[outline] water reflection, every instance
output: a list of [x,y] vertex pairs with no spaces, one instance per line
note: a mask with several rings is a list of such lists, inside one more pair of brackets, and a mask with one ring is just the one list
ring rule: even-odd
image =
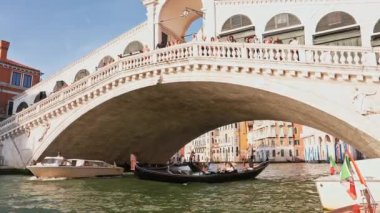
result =
[[148,211],[195,212],[200,211],[237,212],[322,212],[318,196],[313,180],[323,174],[327,174],[328,165],[286,164],[272,164],[255,180],[218,184],[194,184],[182,185],[139,180],[132,176],[127,176],[122,178],[69,180],[63,181],[29,181],[29,177],[15,176],[6,176],[0,177],[0,212],[16,211],[21,212],[73,212],[109,212]]

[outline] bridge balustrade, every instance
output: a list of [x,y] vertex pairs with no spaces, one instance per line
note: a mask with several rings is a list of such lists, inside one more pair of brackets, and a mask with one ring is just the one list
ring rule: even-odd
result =
[[55,109],[64,103],[70,102],[72,98],[82,94],[86,90],[93,89],[94,85],[103,84],[117,73],[127,72],[137,68],[145,67],[163,63],[176,62],[193,58],[226,59],[243,60],[248,61],[268,61],[276,63],[298,63],[313,65],[334,65],[347,67],[380,66],[380,48],[346,47],[316,46],[291,45],[279,44],[257,44],[237,43],[207,42],[190,42],[187,43],[128,57],[124,57],[106,66],[101,68],[94,73],[49,96],[45,99],[20,112],[4,121],[0,122],[0,128],[2,133],[10,130],[14,128],[18,125],[37,118],[43,114],[40,113]]

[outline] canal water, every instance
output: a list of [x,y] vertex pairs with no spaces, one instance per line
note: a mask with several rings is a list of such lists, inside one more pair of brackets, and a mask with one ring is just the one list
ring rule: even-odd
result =
[[50,181],[37,181],[25,176],[0,176],[0,212],[131,212],[141,211],[154,212],[158,211],[169,212],[323,212],[313,179],[328,174],[328,164],[272,164],[255,180],[215,184],[202,184],[194,183],[185,185],[164,183],[140,180],[132,175],[116,178],[104,178]]

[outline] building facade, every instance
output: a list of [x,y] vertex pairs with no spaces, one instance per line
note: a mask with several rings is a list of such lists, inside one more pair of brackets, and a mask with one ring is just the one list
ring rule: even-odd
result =
[[352,155],[353,155],[354,159],[362,159],[364,156],[360,152],[350,145],[339,139],[333,136],[310,127],[304,126],[301,136],[304,143],[304,154],[306,162],[328,162],[330,156],[337,162],[342,162],[344,158],[344,154],[347,149]]
[[[10,46],[9,42],[1,40],[0,43],[0,121],[11,115],[15,112],[19,112],[24,109],[28,107],[28,104],[24,102],[20,104],[14,109],[13,98],[39,82],[40,80],[41,72],[36,69],[22,64],[18,62],[12,60],[8,58],[8,51]],[[39,100],[35,100],[36,103]]]
[[185,153],[185,160],[190,162],[190,157],[192,152],[194,152],[194,162],[239,162],[247,160],[248,146],[248,136],[249,126],[253,122],[241,122],[239,123],[235,123],[220,127],[205,134],[195,139],[189,143],[184,147]]
[[303,125],[293,123],[293,134],[294,140],[295,160],[299,162],[303,162],[305,161],[304,148],[305,150],[303,139],[302,140]]
[[257,161],[263,161],[267,159],[274,162],[294,162],[298,156],[295,156],[294,136],[293,131],[293,124],[289,122],[277,121],[255,121],[253,125],[254,145],[253,144],[254,154],[254,159]]

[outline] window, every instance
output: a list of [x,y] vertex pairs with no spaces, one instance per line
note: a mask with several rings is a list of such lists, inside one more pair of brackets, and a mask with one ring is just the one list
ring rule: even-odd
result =
[[284,157],[284,150],[282,148],[281,153],[281,157]]
[[289,150],[289,156],[292,157],[293,156],[292,151],[293,150]]
[[296,156],[299,156],[299,152],[300,151],[296,150]]
[[272,156],[275,157],[276,155],[276,154],[275,150],[272,150]]
[[301,23],[299,19],[295,16],[291,14],[287,13],[283,13],[278,15],[277,15],[270,19],[265,28],[265,31],[269,31],[274,30],[291,27],[292,26],[301,25]]
[[143,52],[143,48],[144,48],[142,43],[138,41],[134,41],[130,43],[129,43],[127,47],[125,48],[124,53],[125,54],[130,54],[130,55]]
[[110,56],[105,56],[99,63],[97,68],[101,68],[108,65],[109,64],[113,63],[115,60]]
[[236,148],[236,157],[240,156],[239,155],[239,151],[237,146]]
[[28,108],[28,104],[25,102],[23,102],[19,104],[16,110],[17,113],[23,110],[24,109]]
[[85,69],[83,69],[79,71],[78,72],[75,77],[74,82],[75,82],[89,75],[90,75],[89,71]]
[[13,72],[12,75],[11,85],[18,86],[20,86],[21,82],[21,73],[15,72]]
[[54,88],[53,87],[53,92],[57,92],[62,89],[68,86],[64,81],[57,81]]
[[283,139],[280,139],[280,144],[283,145]]
[[380,21],[379,19],[375,26],[374,31],[374,33],[380,33]]
[[350,15],[344,12],[333,12],[324,16],[319,22],[317,26],[316,32],[319,32],[342,27],[356,24],[356,22],[354,18]]
[[222,32],[227,31],[252,25],[252,23],[250,19],[247,16],[243,15],[235,15],[230,18],[224,23],[222,28]]
[[32,85],[32,76],[30,75],[24,74],[23,79],[23,87],[28,88],[30,88]]
[[13,114],[13,103],[11,100],[8,104],[8,110],[7,115],[10,116]]

